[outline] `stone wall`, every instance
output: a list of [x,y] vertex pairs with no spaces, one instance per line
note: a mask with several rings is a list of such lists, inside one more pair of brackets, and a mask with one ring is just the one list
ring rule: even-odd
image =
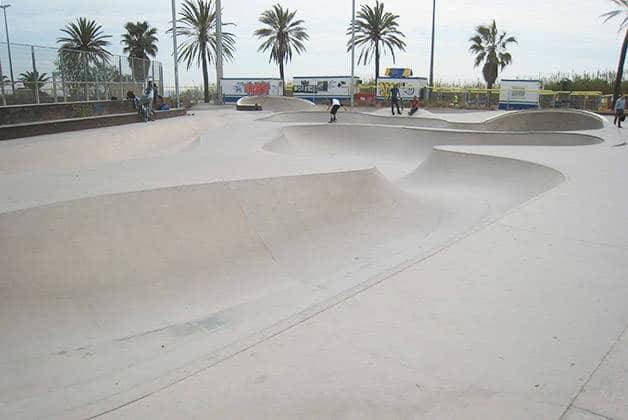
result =
[[17,124],[79,118],[115,114],[119,114],[133,112],[132,104],[125,100],[118,100],[116,101],[97,101],[25,105],[20,105],[0,107],[0,125]]

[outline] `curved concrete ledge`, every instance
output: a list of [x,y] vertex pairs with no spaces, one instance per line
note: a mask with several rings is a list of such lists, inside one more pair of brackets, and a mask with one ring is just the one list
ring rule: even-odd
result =
[[557,109],[555,110],[535,110],[511,112],[503,115],[499,115],[488,119],[482,124],[486,130],[505,131],[575,131],[594,130],[604,128],[604,119],[598,115],[591,112],[578,110],[565,110]]
[[484,146],[493,145],[516,146],[547,146],[558,147],[594,145],[602,142],[601,138],[590,135],[577,133],[515,133],[493,132],[455,131],[401,127],[389,127],[373,125],[336,124],[332,125],[304,125],[290,126],[282,128],[280,137],[264,146],[265,150],[280,153],[327,158],[334,156],[353,156],[374,160],[393,160],[417,165],[431,153],[434,146],[441,145],[465,145]]
[[275,112],[284,111],[288,111],[307,110],[315,108],[315,104],[306,100],[298,98],[278,96],[246,96],[241,98],[237,102],[237,107],[251,107],[260,106],[263,110]]
[[[509,112],[489,118],[482,122],[455,122],[436,117],[415,116],[411,117],[405,116],[392,117],[373,114],[354,112],[339,113],[339,123],[376,124],[398,126],[436,128],[479,131],[529,132],[546,131],[579,131],[600,129],[604,127],[604,120],[599,116],[590,112],[573,110],[536,110],[534,111],[525,111]],[[320,111],[295,111],[293,112],[282,112],[262,118],[262,120],[274,122],[297,123],[327,122],[328,114]]]

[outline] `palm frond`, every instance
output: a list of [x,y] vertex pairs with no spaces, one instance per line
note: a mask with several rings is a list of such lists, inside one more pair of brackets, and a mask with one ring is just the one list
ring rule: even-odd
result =
[[394,63],[396,60],[396,50],[405,51],[406,45],[405,36],[399,29],[399,17],[401,16],[385,11],[383,2],[377,0],[373,7],[367,4],[362,4],[354,22],[355,32],[355,40],[351,40],[352,30],[352,24],[350,22],[345,34],[349,37],[347,44],[347,51],[351,50],[354,44],[360,50],[358,58],[358,64],[368,64],[375,58],[377,63],[379,57],[383,54],[390,53]]
[[301,54],[306,51],[305,42],[309,40],[304,20],[300,19],[296,19],[297,10],[291,11],[287,8],[285,9],[279,4],[275,4],[269,9],[262,12],[258,20],[264,26],[254,31],[253,35],[260,39],[261,43],[258,48],[258,52],[266,52],[270,51],[269,58],[269,62],[274,62],[281,65],[285,64],[292,60],[295,54]]
[[494,20],[488,25],[480,25],[475,28],[475,32],[473,36],[469,38],[470,45],[468,51],[474,55],[474,67],[478,67],[483,63],[482,71],[484,78],[488,85],[492,85],[495,81],[498,75],[499,70],[503,70],[504,68],[512,63],[512,55],[508,51],[509,44],[517,44],[518,42],[514,36],[510,36],[504,31],[500,32],[497,27],[496,23]]
[[[195,65],[200,68],[204,57],[210,63],[214,61],[218,50],[218,44],[216,38],[216,10],[212,0],[185,0],[181,7],[175,27],[176,35],[182,39],[176,61],[185,63],[188,69]],[[226,61],[232,61],[236,50],[236,34],[222,30],[222,55]],[[234,23],[223,22],[222,27],[236,26]],[[165,32],[172,34],[172,28]]]

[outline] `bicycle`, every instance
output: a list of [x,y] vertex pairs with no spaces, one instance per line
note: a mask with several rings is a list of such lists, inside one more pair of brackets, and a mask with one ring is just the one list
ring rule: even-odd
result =
[[144,122],[153,121],[155,113],[150,103],[144,103],[137,98],[136,99],[136,106],[139,118]]

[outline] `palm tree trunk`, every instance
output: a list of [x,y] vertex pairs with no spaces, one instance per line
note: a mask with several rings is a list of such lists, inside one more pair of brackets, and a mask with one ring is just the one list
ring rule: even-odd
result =
[[615,83],[614,84],[614,88],[613,107],[621,93],[621,89],[622,79],[627,52],[628,44],[628,30],[627,28],[625,35],[620,56]]
[[209,90],[208,75],[208,68],[206,54],[206,49],[204,48],[201,50],[203,51],[202,56],[202,66],[203,80],[204,98],[204,102],[209,104],[210,100]]
[[282,96],[285,96],[285,87],[284,66],[284,62],[283,57],[279,62],[280,78],[282,82]]
[[377,83],[377,80],[379,76],[380,70],[380,57],[379,46],[379,42],[376,43],[375,54],[375,83]]

